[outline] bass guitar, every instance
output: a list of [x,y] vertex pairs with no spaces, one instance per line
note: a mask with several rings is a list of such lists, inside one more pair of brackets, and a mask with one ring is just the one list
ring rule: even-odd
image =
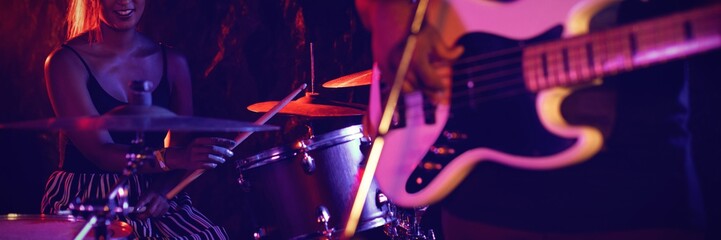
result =
[[[567,97],[577,89],[598,84],[601,78],[721,48],[721,5],[715,5],[587,34],[591,20],[599,12],[617,4],[619,0],[558,0],[553,2],[524,0],[509,1],[453,0],[437,1],[431,0],[426,19],[439,30],[444,41],[448,43],[464,43],[465,53],[454,65],[452,96],[450,103],[428,108],[420,92],[405,94],[399,107],[400,125],[396,126],[385,136],[386,146],[382,151],[376,174],[376,180],[380,188],[395,204],[405,207],[416,207],[432,204],[442,199],[455,189],[479,162],[488,161],[522,169],[535,170],[550,170],[577,164],[597,154],[605,142],[601,131],[591,126],[570,125],[561,113],[561,105]],[[381,73],[375,69],[369,106],[371,119],[378,119],[381,107],[378,83]],[[483,39],[488,37],[508,42],[500,51],[497,46],[483,47]],[[433,179],[423,178],[414,173],[417,169],[435,169],[437,174]],[[429,113],[434,121],[428,123]],[[551,37],[559,40],[548,41]]]

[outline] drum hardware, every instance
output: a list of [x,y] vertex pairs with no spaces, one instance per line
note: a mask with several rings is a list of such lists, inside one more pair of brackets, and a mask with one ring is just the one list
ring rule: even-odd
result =
[[317,222],[322,224],[322,229],[321,233],[326,237],[329,239],[332,237],[334,229],[330,227],[329,226],[330,215],[329,210],[324,206],[322,205],[317,208]]
[[[87,203],[81,203],[79,198],[77,199],[74,205],[72,202],[69,206],[69,210],[74,217],[86,219],[87,221],[85,225],[78,232],[74,239],[85,239],[90,236],[94,239],[109,239],[124,238],[130,236],[132,233],[132,228],[128,223],[118,220],[112,220],[119,214],[128,214],[136,210],[127,206],[127,201],[122,200],[122,206],[115,206],[110,199],[104,204],[99,205]],[[145,209],[141,209],[140,212],[146,211]]]
[[[360,139],[359,149],[363,156],[367,156],[370,152],[372,145],[372,141],[371,137],[364,134],[363,134]],[[367,158],[364,157],[360,162],[359,165],[360,168],[365,168],[367,162]]]
[[[144,146],[144,134],[142,130],[137,130],[135,139],[132,140],[130,148],[128,152],[125,156],[128,162],[120,177],[106,198],[102,200],[102,204],[98,206],[96,205],[81,204],[78,199],[76,209],[71,209],[74,215],[79,215],[87,219],[87,223],[74,239],[83,239],[89,233],[91,228],[94,228],[94,234],[96,239],[107,239],[111,236],[110,225],[112,220],[119,213],[126,213],[129,207],[127,198],[128,194],[127,184],[131,176],[137,173],[138,169],[143,165],[146,160],[155,160],[152,150]],[[132,92],[129,97],[129,102],[130,106],[136,106],[149,107],[152,103],[150,92],[151,83],[147,81],[132,81],[131,86]],[[125,113],[127,108],[120,107],[110,111],[114,113]],[[116,202],[120,202],[120,206],[116,206]],[[70,208],[76,208],[72,204]]]
[[250,183],[246,180],[244,178],[242,172],[240,172],[238,177],[237,180],[238,185],[242,188],[240,189],[244,191],[242,192],[249,192],[251,187]]
[[[355,182],[363,156],[360,150],[363,134],[359,124],[310,137],[282,146],[269,149],[255,155],[240,159],[236,162],[239,173],[239,184],[249,190],[250,203],[258,214],[254,216],[262,230],[257,231],[253,236],[260,236],[265,239],[336,239],[340,237],[339,228],[342,224],[342,217],[349,205],[350,188]],[[375,229],[382,230],[382,226],[391,222],[384,196],[374,190],[367,197],[368,204],[364,210],[359,231]],[[310,175],[303,166],[304,159],[312,159],[315,168]]]
[[303,141],[299,141],[298,144],[300,146],[299,151],[301,152],[302,156],[301,164],[306,174],[312,174],[316,167],[315,160],[312,156],[309,155],[308,151],[308,147]]
[[[310,91],[306,92],[305,96],[291,102],[281,109],[280,113],[299,116],[310,117],[336,117],[359,116],[364,114],[365,105],[355,104],[346,104],[322,98],[319,93],[315,91],[315,71],[314,62],[313,43],[310,43],[310,72],[311,76],[310,81]],[[270,101],[252,104],[246,108],[253,112],[268,112],[273,106],[277,105],[277,101]]]
[[389,204],[389,200],[388,200],[387,196],[378,190],[376,193],[376,205],[379,209],[380,208]]
[[388,211],[395,216],[394,221],[393,221],[385,225],[384,233],[393,239],[414,240],[436,240],[434,229],[429,229],[425,233],[421,225],[421,221],[424,214],[427,209],[427,206],[414,208],[413,209],[399,208],[391,203],[389,206],[392,210]]
[[[189,131],[230,132],[244,132],[276,130],[277,127],[227,120],[196,117],[177,116],[169,110],[151,105],[152,101],[149,90],[153,84],[147,81],[133,81],[130,87],[132,91],[129,95],[129,104],[117,107],[100,116],[93,116],[62,118],[54,118],[6,124],[0,124],[0,128],[77,131],[95,131],[99,130],[120,131],[136,131],[136,138],[131,142],[130,149],[125,156],[129,162],[107,198],[103,199],[101,204],[79,203],[73,204],[72,212],[78,216],[83,215],[87,220],[80,232],[75,235],[75,239],[81,239],[91,232],[91,228],[95,228],[93,234],[97,238],[107,239],[112,236],[108,230],[115,226],[110,220],[118,214],[126,214],[133,211],[127,204],[127,181],[145,161],[155,159],[151,150],[143,146],[144,132],[149,131],[165,131],[172,130]],[[139,211],[143,211],[142,207]]]
[[264,239],[267,235],[267,230],[264,228],[258,228],[253,234],[253,239],[255,240],[259,240]]

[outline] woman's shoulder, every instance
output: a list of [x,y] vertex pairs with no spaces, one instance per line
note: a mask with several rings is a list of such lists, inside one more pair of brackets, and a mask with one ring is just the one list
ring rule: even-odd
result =
[[87,64],[80,54],[73,49],[65,46],[69,46],[64,44],[54,49],[48,56],[45,61],[45,66],[44,66],[46,75],[45,77],[48,84],[75,85],[69,83],[73,82],[80,84],[85,83],[90,73]]
[[47,57],[45,63],[46,67],[57,66],[68,69],[68,70],[77,69],[84,70],[86,64],[82,54],[82,45],[75,41],[72,40],[58,45]]
[[[89,51],[89,50],[93,44],[89,41],[88,34],[89,33],[86,33],[79,35],[68,40],[62,43],[58,46],[58,49],[71,50],[73,50],[77,52],[85,52]],[[70,48],[72,49],[67,49]]]

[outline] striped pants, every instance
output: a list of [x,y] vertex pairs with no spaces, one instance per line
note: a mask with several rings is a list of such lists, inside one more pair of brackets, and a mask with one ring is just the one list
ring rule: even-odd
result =
[[[180,194],[169,201],[170,207],[165,215],[155,218],[139,219],[132,216],[117,216],[118,220],[128,223],[133,229],[135,238],[142,239],[229,239],[223,227],[213,225],[208,218],[192,207],[191,200],[187,194]],[[41,212],[47,214],[56,214],[68,208],[69,204],[75,202],[77,198],[82,202],[104,199],[121,176],[117,174],[97,173],[73,173],[62,171],[56,171],[51,174],[46,184],[45,191],[41,204]],[[132,206],[149,186],[151,182],[146,177],[135,175],[128,180],[128,199]]]

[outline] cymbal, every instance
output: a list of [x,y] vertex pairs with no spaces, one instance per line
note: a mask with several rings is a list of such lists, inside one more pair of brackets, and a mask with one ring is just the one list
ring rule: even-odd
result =
[[103,129],[113,131],[165,131],[169,130],[188,131],[231,132],[244,132],[278,130],[278,127],[221,119],[186,116],[177,116],[168,110],[159,107],[151,106],[145,106],[125,105],[112,110],[105,114],[100,116],[71,117],[63,118],[53,118],[4,124],[0,124],[0,129],[23,129],[46,130],[71,130],[76,131],[99,130]]
[[371,84],[371,70],[367,70],[358,72],[325,82],[322,86],[326,88],[342,88],[362,86],[366,86]]
[[[331,101],[325,101],[316,97],[310,96],[306,96],[299,99],[292,101],[280,110],[279,113],[293,115],[308,117],[335,117],[358,116],[363,115],[364,111],[354,106],[350,108],[351,104],[347,104]],[[253,112],[269,112],[279,101],[268,101],[253,104],[247,107],[247,109]],[[345,106],[339,106],[341,105],[347,105]]]

